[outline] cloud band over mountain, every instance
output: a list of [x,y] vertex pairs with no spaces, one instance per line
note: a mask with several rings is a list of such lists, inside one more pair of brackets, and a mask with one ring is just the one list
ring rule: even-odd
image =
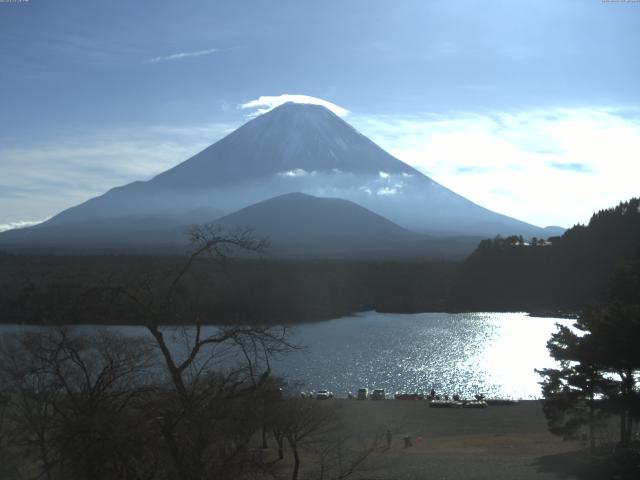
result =
[[284,94],[276,96],[261,96],[258,98],[239,105],[239,109],[255,110],[249,114],[249,117],[255,117],[271,110],[285,103],[290,102],[304,104],[320,105],[325,107],[340,117],[345,117],[351,112],[344,108],[326,100],[312,96],[296,94]]

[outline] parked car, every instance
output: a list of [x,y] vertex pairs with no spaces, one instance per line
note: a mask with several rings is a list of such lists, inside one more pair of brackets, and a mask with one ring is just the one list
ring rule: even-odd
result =
[[374,389],[372,393],[371,394],[371,400],[384,400],[385,398],[385,390],[383,389]]
[[471,400],[473,401],[469,401],[463,402],[462,407],[465,408],[486,408],[488,405],[486,401],[482,400]]
[[517,405],[518,401],[517,400],[507,399],[487,399],[485,400],[484,400],[488,405],[493,406],[506,406]]
[[447,400],[437,400],[437,399],[429,402],[429,407],[438,408],[459,408],[463,406],[462,402],[455,401],[446,399]]
[[396,392],[395,396],[393,397],[397,400],[424,400],[424,396],[422,394],[416,393]]
[[318,390],[316,393],[316,399],[319,400],[323,400],[332,399],[334,395],[333,394],[333,393],[327,390]]
[[369,394],[368,389],[366,388],[359,388],[357,392],[357,400],[365,400],[368,398]]

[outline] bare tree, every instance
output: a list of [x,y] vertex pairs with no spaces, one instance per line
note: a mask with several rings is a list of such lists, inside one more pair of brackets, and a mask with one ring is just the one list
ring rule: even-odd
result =
[[287,408],[288,412],[286,417],[282,418],[284,435],[293,453],[294,461],[291,480],[297,480],[299,473],[301,462],[301,458],[300,453],[302,448],[311,444],[320,442],[323,437],[334,425],[337,420],[337,413],[333,405],[327,406],[321,404],[315,401],[309,401],[301,399],[291,399],[288,403]]
[[[287,399],[276,406],[272,428],[276,436],[280,434],[286,441],[293,457],[291,476],[292,480],[297,480],[301,475],[303,457],[311,465],[305,468],[304,478],[323,480],[343,480],[362,470],[368,457],[379,448],[381,437],[367,438],[357,438],[344,422],[343,411],[339,402],[324,402],[302,399]],[[281,450],[278,458],[282,458]]]
[[30,459],[26,474],[38,478],[108,478],[109,474],[118,470],[122,460],[129,455],[129,447],[135,441],[131,425],[123,421],[131,404],[144,391],[141,387],[144,374],[150,363],[151,355],[141,342],[111,333],[99,332],[91,338],[61,329],[45,329],[4,339],[2,353],[2,371],[9,384],[9,419],[16,443],[23,448],[23,455]]
[[[223,323],[225,319],[209,317],[191,288],[195,284],[207,286],[203,265],[212,261],[225,269],[232,257],[240,252],[259,253],[266,243],[254,239],[249,230],[226,233],[209,226],[192,231],[192,252],[175,271],[152,275],[146,272],[131,281],[104,285],[89,292],[89,297],[104,300],[108,310],[133,312],[151,337],[129,338],[102,332],[89,338],[73,330],[47,329],[6,340],[0,370],[8,377],[9,393],[0,398],[6,401],[12,442],[17,445],[24,459],[23,474],[26,478],[69,479],[183,480],[271,478],[283,464],[272,459],[256,442],[262,434],[265,447],[267,430],[276,438],[279,460],[285,457],[285,440],[293,456],[292,479],[297,480],[300,474],[302,450],[317,459],[321,469],[313,474],[322,479],[345,478],[360,468],[368,453],[337,428],[339,416],[333,402],[327,404],[283,398],[280,381],[271,376],[271,359],[296,347],[288,341],[286,328]],[[67,304],[61,311],[66,315],[74,314]],[[0,455],[3,447],[0,429]]]
[[10,473],[10,469],[13,465],[9,448],[12,442],[8,421],[9,407],[9,397],[10,393],[6,380],[0,371],[0,478],[9,478]]
[[316,470],[312,474],[312,478],[319,480],[344,480],[365,468],[365,464],[371,455],[380,448],[382,437],[378,435],[372,439],[356,439],[344,428],[343,424],[339,424],[325,435],[317,450]]
[[107,288],[116,297],[125,298],[136,311],[138,317],[152,337],[166,369],[170,386],[161,393],[162,402],[155,404],[156,422],[177,477],[183,480],[197,480],[205,478],[240,475],[247,465],[258,465],[248,448],[251,439],[261,424],[246,401],[265,385],[271,373],[270,359],[293,348],[287,340],[287,331],[283,328],[239,325],[208,327],[204,324],[222,324],[225,319],[208,318],[205,311],[184,285],[189,281],[204,284],[208,279],[195,278],[199,266],[210,261],[225,268],[234,255],[242,253],[257,254],[267,246],[265,240],[256,240],[249,229],[227,232],[208,225],[191,230],[192,250],[180,267],[163,279],[143,278],[135,284]]

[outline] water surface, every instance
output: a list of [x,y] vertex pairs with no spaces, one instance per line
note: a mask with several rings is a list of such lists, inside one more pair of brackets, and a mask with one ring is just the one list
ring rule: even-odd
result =
[[458,393],[466,397],[481,393],[491,396],[525,399],[540,397],[539,377],[534,370],[555,365],[548,353],[546,344],[557,323],[572,324],[572,320],[549,318],[533,318],[524,313],[478,313],[456,314],[431,313],[413,314],[386,314],[368,312],[317,324],[301,326],[294,330],[294,340],[308,347],[305,352],[292,354],[276,365],[287,377],[301,380],[309,390],[328,388],[342,394],[360,387],[383,388],[389,392],[402,391],[429,391],[432,387],[438,392],[451,394]]
[[[374,312],[367,312],[344,318],[291,327],[292,342],[305,347],[276,361],[273,366],[273,372],[301,385],[292,388],[302,390],[329,389],[342,396],[361,387],[384,388],[389,392],[402,391],[428,392],[432,388],[441,393],[458,393],[464,397],[471,397],[479,392],[492,397],[527,399],[540,397],[539,377],[533,369],[554,366],[554,361],[549,357],[546,344],[557,323],[568,325],[574,321],[565,319],[528,317],[525,313],[474,313],[456,314],[434,313],[408,314],[386,314]],[[149,336],[144,327],[130,326],[108,327],[129,336]],[[172,330],[173,344],[178,348],[183,338],[180,331]],[[0,332],[18,331],[27,327],[0,325]],[[85,332],[104,327],[82,326],[77,328]]]

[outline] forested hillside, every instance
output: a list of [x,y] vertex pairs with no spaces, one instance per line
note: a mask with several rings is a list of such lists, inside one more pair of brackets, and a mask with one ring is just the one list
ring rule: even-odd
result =
[[640,253],[640,199],[634,198],[615,207],[595,213],[587,226],[577,225],[570,229],[561,237],[552,237],[548,241],[535,239],[528,241],[516,236],[482,241],[479,246],[465,262],[454,285],[449,305],[455,310],[519,310],[536,311],[560,310],[577,311],[587,305],[598,302],[607,296],[608,285],[613,274],[631,264]]
[[[181,289],[178,303],[199,310],[203,323],[257,323],[268,324],[306,322],[333,318],[364,310],[400,312],[439,311],[444,309],[449,288],[460,266],[458,262],[398,261],[280,261],[242,260],[226,264],[224,268],[206,261],[197,262],[190,270]],[[9,255],[0,253],[0,323],[66,324],[71,323],[133,324],[143,322],[136,315],[134,305],[117,294],[117,289],[125,288],[147,298],[157,297],[179,272],[187,259],[176,257],[154,257],[114,255],[58,256]],[[162,323],[176,322],[171,312],[164,312]]]

